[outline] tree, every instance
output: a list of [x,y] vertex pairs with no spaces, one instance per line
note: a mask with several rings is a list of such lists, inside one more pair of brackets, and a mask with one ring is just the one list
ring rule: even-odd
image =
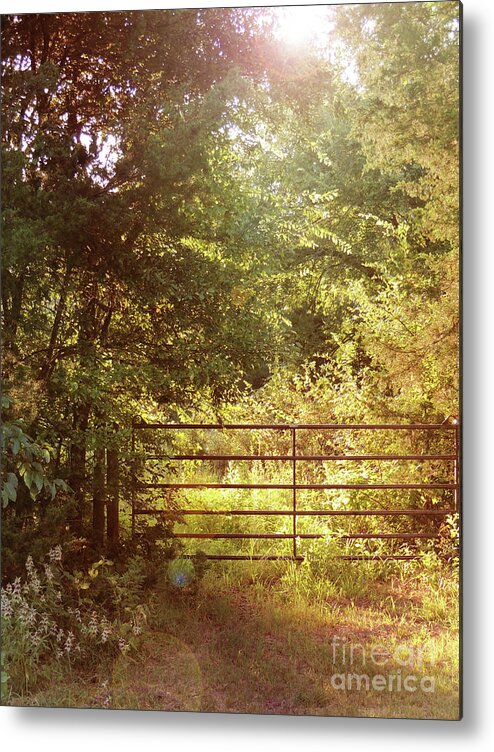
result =
[[442,2],[361,5],[342,9],[337,18],[337,32],[346,42],[346,57],[351,59],[354,67],[356,100],[354,133],[363,146],[369,166],[388,173],[393,171],[399,175],[398,187],[416,201],[415,222],[431,241],[446,241],[455,249],[458,245],[459,173],[459,58],[460,4],[454,0]]
[[[231,302],[241,263],[222,263],[207,236],[188,240],[190,220],[185,207],[204,200],[211,134],[222,120],[226,97],[234,93],[221,85],[234,66],[255,76],[260,69],[252,33],[254,20],[250,11],[196,11],[156,13],[38,14],[3,18],[4,88],[4,279],[2,303],[5,326],[5,377],[20,409],[30,416],[32,430],[53,436],[62,435],[68,442],[69,482],[78,502],[80,524],[84,510],[87,450],[90,432],[104,436],[107,424],[127,422],[143,397],[163,406],[185,405],[199,392],[214,402],[236,386],[243,372],[252,368],[264,346],[259,342],[260,308],[252,303],[240,307]],[[209,360],[203,357],[208,348],[213,352]]]

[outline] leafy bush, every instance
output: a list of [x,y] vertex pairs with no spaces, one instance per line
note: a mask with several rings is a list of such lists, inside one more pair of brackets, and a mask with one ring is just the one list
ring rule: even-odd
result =
[[63,479],[55,477],[57,473],[53,466],[55,452],[49,444],[41,440],[35,440],[25,432],[22,421],[6,419],[11,406],[11,398],[2,395],[2,410],[7,415],[2,415],[1,450],[3,462],[2,473],[2,581],[7,582],[22,574],[28,554],[38,561],[45,556],[55,541],[65,543],[70,537],[68,522],[74,511],[74,503],[70,489]]
[[142,630],[146,617],[145,607],[137,604],[136,589],[130,588],[130,602],[124,602],[123,593],[129,592],[129,575],[113,591],[113,600],[107,608],[89,593],[92,581],[97,579],[101,570],[109,566],[109,562],[96,562],[87,574],[80,573],[72,574],[63,568],[61,545],[51,549],[41,566],[36,567],[30,555],[26,562],[26,576],[24,580],[18,577],[1,590],[2,630],[2,668],[11,694],[25,693],[57,670],[69,671],[75,666],[90,666],[92,662],[110,659],[120,653],[126,653],[136,646],[136,637]]
[[[60,490],[68,491],[66,483],[60,478],[50,478],[47,469],[52,458],[53,450],[46,442],[39,442],[32,439],[25,431],[20,421],[3,421],[1,435],[1,451],[4,463],[2,489],[1,493],[2,505],[4,509],[17,501],[21,489],[25,489],[28,493],[31,500],[35,500],[43,493],[52,501]],[[2,399],[2,408],[9,408],[11,404],[10,399],[4,395]]]
[[439,556],[446,562],[450,563],[454,568],[458,568],[459,562],[460,530],[459,525],[459,515],[456,513],[446,517],[439,531],[441,536],[438,548]]

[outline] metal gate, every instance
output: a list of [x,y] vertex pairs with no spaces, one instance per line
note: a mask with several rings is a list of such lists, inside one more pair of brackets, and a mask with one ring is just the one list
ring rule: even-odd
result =
[[[132,535],[135,533],[136,518],[141,515],[188,516],[278,516],[291,518],[291,533],[276,533],[176,532],[173,536],[183,539],[213,539],[291,540],[291,555],[267,555],[221,554],[207,555],[208,559],[227,560],[304,560],[297,550],[298,540],[324,538],[323,534],[298,532],[298,518],[309,516],[319,517],[344,516],[393,517],[404,516],[409,517],[442,518],[460,512],[460,482],[459,478],[460,458],[459,422],[455,419],[441,424],[241,424],[147,423],[141,420],[133,423],[132,449],[135,456],[137,435],[146,428],[167,431],[187,430],[250,431],[268,430],[290,433],[290,454],[206,454],[148,455],[145,459],[161,460],[230,462],[243,461],[282,461],[291,465],[291,483],[263,483],[157,482],[147,483],[140,480],[134,470],[132,489]],[[389,454],[303,454],[298,451],[297,432],[302,431],[354,431],[425,432],[429,436],[447,431],[448,447],[445,453]],[[449,478],[446,482],[374,483],[300,483],[297,479],[297,465],[304,462],[341,461],[361,462],[367,460],[382,462],[398,461],[437,461],[449,464]],[[155,509],[140,505],[140,495],[148,489],[200,489],[284,489],[290,491],[291,503],[287,509],[239,509],[183,508],[171,510]],[[373,490],[408,489],[439,490],[446,491],[445,505],[438,508],[406,508],[342,509],[300,508],[297,503],[298,492],[305,490],[329,490],[333,489]],[[351,533],[341,536],[342,539],[384,539],[405,540],[432,539],[440,537],[437,532],[400,532],[396,533]],[[349,560],[416,559],[417,555],[343,555],[336,558]]]

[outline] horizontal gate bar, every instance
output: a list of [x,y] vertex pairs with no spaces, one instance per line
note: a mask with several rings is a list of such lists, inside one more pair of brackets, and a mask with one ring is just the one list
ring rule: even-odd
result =
[[[231,561],[238,560],[251,561],[264,561],[262,560],[271,561],[279,560],[288,561],[296,561],[303,562],[305,557],[301,556],[294,557],[293,555],[212,555],[205,555],[205,558],[210,560]],[[184,555],[183,558],[195,558],[194,555]]]
[[144,458],[147,460],[200,460],[223,461],[233,461],[237,460],[246,461],[272,460],[279,461],[297,461],[301,460],[310,461],[337,461],[348,460],[352,461],[375,460],[455,460],[457,456],[448,454],[444,455],[330,455],[204,455],[149,455]]
[[[246,539],[293,540],[293,534],[275,533],[270,534],[236,533],[172,533],[175,538],[192,539]],[[319,534],[301,534],[294,537],[302,538],[313,539],[324,537]]]
[[[187,539],[253,539],[286,540],[295,538],[306,539],[318,539],[326,537],[324,534],[310,534],[302,533],[294,535],[289,533],[256,534],[252,533],[185,533],[173,533],[174,537],[178,538]],[[417,533],[405,533],[401,534],[387,533],[385,534],[357,534],[333,535],[340,540],[369,539],[436,539],[443,537],[437,534]]]
[[[296,516],[343,516],[347,515],[364,516],[397,516],[401,515],[412,516],[443,516],[455,513],[455,509],[451,508],[445,509],[426,509],[420,510],[414,509],[396,510],[398,509],[388,510],[379,509],[377,510],[301,510],[297,509]],[[135,510],[135,515],[146,515],[157,514],[169,516],[182,515],[224,515],[228,516],[235,515],[256,515],[293,516],[293,510],[274,510],[270,509],[242,510],[236,509],[232,510],[190,509],[165,510],[147,509],[142,509],[140,510]]]
[[342,555],[333,558],[344,560],[363,561],[398,560],[415,560],[421,557],[414,555]]
[[396,424],[213,424],[215,423],[207,424],[157,423],[136,422],[132,425],[134,429],[170,429],[174,430],[189,429],[194,429],[221,430],[225,429],[242,430],[262,429],[281,430],[322,430],[326,429],[337,430],[343,429],[366,430],[455,430],[458,424],[439,423],[441,424]]
[[[301,562],[305,560],[304,556],[282,555],[206,555],[205,558],[210,560],[231,561],[238,560],[251,561],[273,561],[277,560],[292,561],[297,561]],[[336,560],[358,561],[407,560],[415,560],[421,557],[414,555],[341,555],[330,557]],[[184,555],[184,558],[195,558],[194,555]]]
[[[297,490],[320,490],[343,489],[446,489],[457,490],[457,484],[453,483],[422,483],[394,484],[296,484]],[[278,484],[235,483],[231,484],[221,483],[139,483],[139,488],[199,489],[201,488],[212,489],[284,489],[293,490],[293,484],[282,483]]]

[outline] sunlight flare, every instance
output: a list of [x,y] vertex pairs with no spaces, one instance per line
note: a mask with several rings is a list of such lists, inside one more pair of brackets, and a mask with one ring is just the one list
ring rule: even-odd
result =
[[297,47],[308,45],[316,47],[320,47],[327,43],[327,37],[331,27],[329,12],[329,6],[323,5],[302,5],[298,6],[285,6],[274,9],[276,36],[282,41],[290,46]]

